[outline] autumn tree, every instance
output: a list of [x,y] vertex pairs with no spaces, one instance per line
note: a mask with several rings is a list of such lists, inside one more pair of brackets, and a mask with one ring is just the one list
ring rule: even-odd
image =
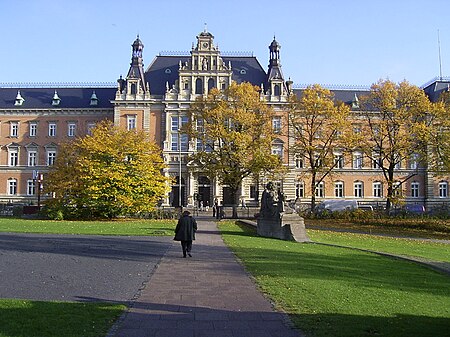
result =
[[63,213],[65,217],[89,217],[110,218],[130,214],[139,214],[152,211],[160,200],[165,195],[168,184],[162,173],[164,166],[159,147],[154,142],[150,141],[147,134],[133,130],[129,131],[113,126],[111,122],[101,122],[93,129],[91,134],[62,145],[59,151],[55,164],[47,175],[45,187],[46,191],[54,194],[54,198],[49,200],[48,205],[49,210],[57,210]]
[[[190,122],[187,132],[191,138],[196,141],[197,151],[190,158],[194,168],[205,173],[212,178],[216,178],[223,186],[228,186],[234,198],[234,204],[237,205],[238,201],[237,193],[243,180],[249,176],[271,171],[281,167],[281,159],[276,155],[271,154],[271,146],[275,135],[272,125],[273,110],[260,97],[259,88],[247,83],[238,84],[233,83],[225,90],[212,89],[207,96],[198,98],[189,111]],[[236,217],[236,206],[232,214]]]
[[308,176],[310,184],[311,198],[311,211],[315,210],[316,202],[316,192],[320,184],[332,173],[335,168],[342,168],[344,152],[347,147],[346,138],[349,123],[348,119],[349,113],[349,107],[342,103],[336,102],[332,93],[327,89],[323,88],[319,85],[308,86],[302,93],[300,97],[295,96],[291,96],[288,108],[289,125],[291,126],[293,141],[291,148],[292,152],[303,165],[305,172]]
[[[400,194],[403,184],[418,174],[419,167],[426,164],[428,159],[428,143],[432,134],[441,110],[439,106],[430,102],[423,90],[404,81],[398,84],[388,80],[381,80],[377,83],[372,85],[370,93],[361,99],[361,132],[355,135],[355,145],[381,172],[387,186],[386,205],[387,213]],[[401,171],[404,167],[409,169]]]

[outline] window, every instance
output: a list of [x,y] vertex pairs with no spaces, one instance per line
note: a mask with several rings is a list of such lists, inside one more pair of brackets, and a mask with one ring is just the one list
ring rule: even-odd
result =
[[400,164],[402,164],[400,159],[397,159],[399,160],[395,163],[394,168],[397,169],[401,169],[402,165]]
[[335,196],[336,198],[340,198],[344,197],[344,183],[340,181],[339,182],[335,182],[334,188]]
[[360,134],[361,132],[361,125],[359,124],[354,124],[353,127],[353,132],[356,134]]
[[283,144],[279,143],[275,143],[272,145],[272,149],[271,153],[274,155],[278,155],[281,159],[283,156]]
[[47,153],[47,166],[51,166],[54,165],[56,158],[56,150],[48,150]]
[[10,137],[12,137],[17,138],[18,136],[19,123],[17,122],[10,122]]
[[8,195],[16,195],[17,193],[17,181],[18,180],[10,178],[12,179],[8,179],[7,183]]
[[36,166],[37,164],[37,151],[35,150],[31,150],[29,151],[28,152],[28,156],[27,165],[30,166]]
[[417,154],[413,154],[410,159],[409,166],[410,169],[418,169],[419,155]]
[[127,118],[127,129],[128,131],[136,129],[136,120],[137,116],[135,115],[128,115]]
[[54,122],[50,123],[49,122],[48,129],[48,136],[51,137],[56,137],[56,123],[52,123]]
[[36,184],[34,180],[27,180],[27,195],[31,196],[36,194]]
[[393,196],[397,197],[401,197],[403,193],[402,192],[402,188],[401,183],[397,181],[398,182],[394,182],[393,187]]
[[374,182],[373,185],[373,197],[380,198],[383,196],[382,183],[380,182]]
[[19,154],[18,148],[9,148],[8,151],[8,165],[11,166],[18,166],[18,162]]
[[444,181],[441,181],[438,186],[439,194],[439,198],[447,198],[448,196],[448,182]]
[[203,83],[202,79],[198,78],[197,77],[195,84],[195,94],[203,94]]
[[361,152],[355,152],[353,155],[353,168],[356,169],[361,169],[363,166],[363,156]]
[[354,197],[358,198],[362,198],[364,194],[363,193],[363,182],[359,181],[356,181],[354,184]]
[[418,198],[419,196],[419,183],[417,182],[412,182],[411,185],[411,197],[414,198]]
[[29,136],[32,137],[36,137],[37,135],[37,123],[34,122],[29,124]]
[[76,128],[76,123],[71,122],[71,123],[68,124],[68,134],[67,132],[68,137],[73,137],[75,136]]
[[96,126],[95,122],[88,122],[87,125],[87,133],[88,135],[92,135],[92,131],[95,127]]
[[274,116],[272,120],[272,124],[274,133],[280,133],[281,131],[281,117],[279,116]]
[[296,198],[304,198],[304,182],[298,182],[296,185]]
[[344,158],[342,154],[334,154],[334,162],[335,168],[340,169],[342,169],[344,166]]
[[256,200],[258,196],[257,186],[255,185],[250,185],[250,197],[251,199],[255,199]]
[[296,155],[295,160],[295,167],[298,168],[304,168],[304,157],[300,155]]
[[324,191],[324,184],[325,183],[321,182],[320,183],[316,185],[315,193],[316,197],[323,198],[325,194]]

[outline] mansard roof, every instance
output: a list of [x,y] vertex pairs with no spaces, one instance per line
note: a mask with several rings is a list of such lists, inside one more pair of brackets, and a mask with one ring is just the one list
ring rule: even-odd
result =
[[436,78],[432,80],[426,84],[422,86],[422,88],[431,101],[434,102],[438,101],[440,97],[443,92],[450,91],[450,77],[441,78],[443,77],[439,78]]
[[[150,93],[153,95],[163,95],[166,90],[166,82],[169,82],[169,88],[173,86],[178,78],[179,61],[183,63],[187,62],[192,58],[189,56],[156,56],[156,57],[147,69],[145,75],[145,80],[149,83],[150,89]],[[252,56],[221,56],[226,65],[231,62],[233,73],[231,79],[238,83],[249,82],[258,86],[266,82],[266,73],[256,58]]]
[[[19,83],[16,87],[0,87],[0,109],[15,109],[19,110],[28,109],[78,109],[89,108],[112,109],[113,107],[110,101],[114,99],[117,86],[105,87],[50,87],[46,85],[38,84],[35,86],[25,85],[21,88]],[[24,99],[23,105],[15,105],[18,90]],[[56,106],[52,105],[52,100],[55,94],[55,90],[61,102]],[[91,98],[94,91],[98,99],[98,104],[94,106],[91,105]]]

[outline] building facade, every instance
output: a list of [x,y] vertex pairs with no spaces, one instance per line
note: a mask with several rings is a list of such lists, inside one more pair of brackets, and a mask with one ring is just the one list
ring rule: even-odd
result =
[[[199,34],[189,53],[159,53],[148,67],[144,67],[143,44],[139,37],[132,44],[131,64],[125,78],[120,77],[116,85],[4,85],[0,87],[0,203],[37,204],[39,185],[45,183],[45,174],[58,154],[58,146],[63,142],[88,134],[97,122],[106,119],[123,128],[145,130],[160,147],[167,167],[164,174],[173,178],[173,187],[162,203],[167,206],[192,206],[200,200],[206,205],[211,205],[216,197],[222,204],[230,204],[232,199],[226,186],[222,186],[207,176],[190,168],[187,159],[190,154],[201,149],[197,143],[179,130],[188,120],[187,111],[198,96],[207,95],[211,88],[226,89],[233,81],[238,83],[249,82],[261,88],[261,96],[275,111],[273,122],[274,129],[279,131],[279,137],[273,142],[272,153],[280,155],[289,172],[276,182],[288,200],[308,201],[311,192],[309,186],[306,164],[302,159],[290,153],[290,146],[294,139],[288,137],[284,107],[290,94],[301,94],[302,88],[293,86],[293,82],[285,78],[282,71],[279,44],[274,38],[269,47],[269,64],[266,71],[252,54],[236,54],[222,53],[214,41],[214,36],[206,30]],[[385,201],[386,189],[379,169],[356,151],[350,154],[343,154],[336,150],[335,157],[339,162],[332,175],[321,184],[315,192],[318,200],[327,199],[356,199],[364,203],[381,204]],[[402,190],[407,202],[426,205],[446,203],[449,197],[449,188],[447,179],[435,176],[412,159],[408,159],[398,168],[399,177],[414,173],[414,178],[408,181]],[[254,177],[243,182],[240,193],[242,201],[248,204],[256,204],[268,177]],[[358,98],[368,93],[367,88],[333,88],[335,99],[350,105],[354,114],[358,113]],[[436,101],[442,92],[449,90],[450,81],[439,79],[426,84],[423,89],[430,99]]]

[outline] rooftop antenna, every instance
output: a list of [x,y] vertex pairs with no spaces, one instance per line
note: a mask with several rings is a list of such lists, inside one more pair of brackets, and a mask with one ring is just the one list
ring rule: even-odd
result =
[[440,39],[439,28],[437,32],[438,34],[438,45],[439,61],[439,67],[440,71],[439,75],[440,73],[439,79],[441,80],[443,79],[442,72],[442,67],[441,52],[440,43]]

